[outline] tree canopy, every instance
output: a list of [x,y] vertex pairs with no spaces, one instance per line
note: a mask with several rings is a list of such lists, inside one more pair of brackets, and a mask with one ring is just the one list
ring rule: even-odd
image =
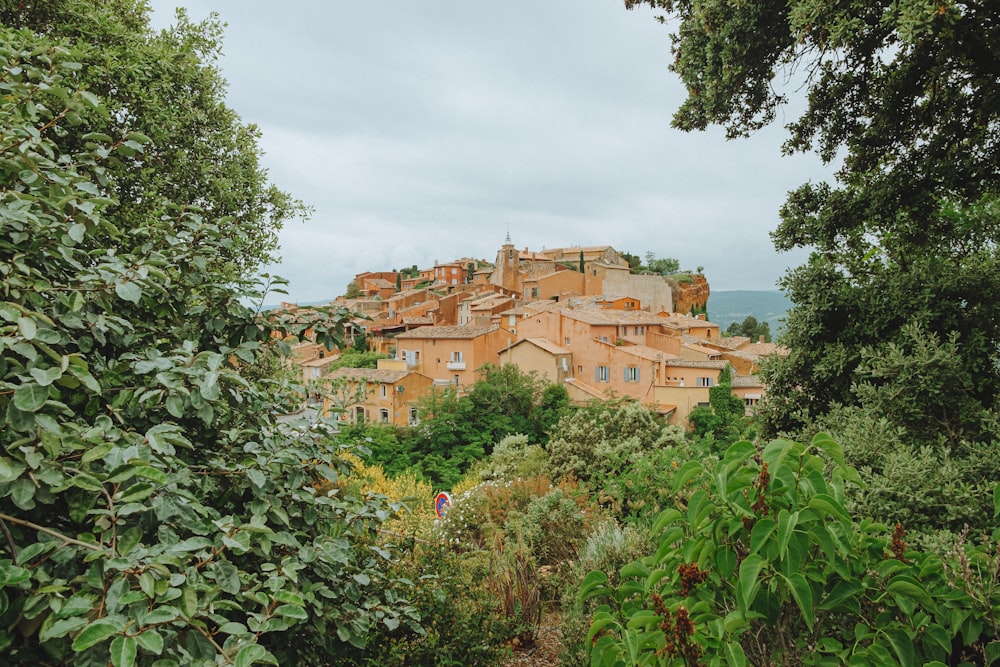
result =
[[974,380],[981,405],[992,407],[998,394],[996,308],[985,295],[995,289],[998,196],[1000,192],[1000,6],[992,2],[851,1],[834,3],[811,0],[734,3],[718,0],[626,0],[626,6],[647,5],[669,13],[674,27],[672,68],[688,88],[688,97],[673,117],[673,125],[685,130],[703,129],[712,123],[725,126],[730,137],[744,136],[775,120],[777,112],[798,91],[804,91],[805,112],[787,125],[786,153],[815,151],[825,162],[838,165],[835,183],[805,183],[789,195],[772,236],[779,251],[803,246],[814,250],[808,264],[791,272],[782,284],[795,304],[787,319],[785,343],[792,352],[770,369],[769,393],[774,399],[767,414],[774,431],[802,428],[836,402],[857,402],[851,390],[865,345],[900,341],[902,327],[909,322],[945,339],[957,331],[956,347],[964,372]]
[[[187,26],[154,36],[141,1],[4,3],[0,36],[0,509],[0,663],[15,665],[114,665],[321,664],[341,646],[362,646],[377,627],[420,628],[389,571],[393,548],[372,538],[392,509],[383,498],[321,493],[351,471],[322,428],[286,427],[275,418],[291,389],[260,370],[280,338],[312,329],[321,340],[334,341],[346,322],[341,313],[307,322],[263,317],[245,302],[261,302],[260,285],[241,276],[263,256],[240,257],[274,233],[259,209],[271,190],[255,161],[259,152],[251,131],[223,109],[221,81],[200,58],[214,51],[212,30]],[[219,180],[250,199],[215,202]]]

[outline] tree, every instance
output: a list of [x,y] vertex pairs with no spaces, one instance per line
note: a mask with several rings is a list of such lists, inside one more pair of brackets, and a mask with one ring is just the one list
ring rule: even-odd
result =
[[[382,499],[316,492],[351,473],[323,425],[285,427],[274,417],[293,388],[267,375],[268,354],[280,354],[283,338],[313,330],[321,341],[334,342],[346,318],[324,309],[310,322],[263,316],[244,302],[262,302],[264,293],[223,258],[259,242],[261,232],[214,209],[214,184],[199,191],[187,170],[221,175],[242,165],[239,181],[258,194],[269,187],[252,163],[212,162],[214,134],[189,136],[191,166],[165,160],[161,174],[143,173],[166,147],[129,128],[132,121],[170,120],[173,110],[159,107],[161,89],[108,81],[97,95],[99,75],[112,76],[111,61],[127,69],[189,67],[177,73],[178,94],[208,94],[191,104],[221,107],[221,87],[191,89],[188,79],[210,36],[197,31],[151,36],[143,3],[58,1],[43,7],[5,5],[4,20],[39,18],[35,32],[0,26],[0,251],[0,500],[0,661],[7,665],[326,664],[346,642],[362,647],[379,623],[419,629],[415,614],[400,596],[404,587],[388,574],[395,549],[375,542],[378,526],[394,509]],[[92,131],[115,123],[113,134]],[[163,178],[163,191],[146,185]]]
[[361,292],[360,288],[356,282],[352,280],[347,284],[344,296],[348,299],[355,299],[361,297]]
[[[88,47],[76,53],[82,67],[74,72],[74,86],[102,99],[101,112],[81,114],[73,111],[67,119],[73,129],[51,137],[60,150],[70,153],[93,142],[123,143],[93,174],[99,191],[113,200],[106,209],[123,227],[140,226],[147,217],[160,214],[156,207],[163,197],[180,207],[197,206],[208,219],[227,219],[227,225],[241,229],[218,249],[217,257],[209,262],[225,270],[227,277],[250,277],[264,264],[276,259],[277,233],[286,220],[309,215],[309,208],[267,182],[267,173],[260,165],[259,129],[243,122],[222,98],[225,84],[215,63],[220,53],[222,25],[216,17],[195,24],[181,11],[174,26],[157,34],[150,29],[145,5],[134,0],[31,0],[1,4],[0,23]],[[149,139],[137,150],[140,135]]]
[[742,336],[747,337],[755,341],[762,337],[765,342],[771,342],[770,324],[765,321],[760,323],[753,315],[749,315],[740,323],[732,322],[723,335],[732,337],[735,336]]
[[727,364],[720,372],[718,381],[709,391],[709,406],[696,408],[689,414],[689,421],[693,424],[696,434],[702,437],[709,436],[718,442],[718,447],[723,448],[727,447],[745,434],[749,421],[746,417],[743,401],[732,393],[732,374],[731,365]]
[[744,136],[771,122],[789,97],[772,82],[781,77],[806,91],[806,111],[788,126],[787,153],[814,150],[826,163],[841,160],[835,183],[805,184],[792,193],[781,210],[781,223],[772,235],[777,248],[812,247],[810,262],[789,274],[782,284],[792,300],[784,341],[792,353],[770,370],[768,421],[771,431],[804,429],[836,403],[853,401],[850,390],[863,348],[874,340],[897,341],[903,323],[918,322],[925,331],[946,339],[956,330],[963,369],[973,378],[982,406],[993,406],[998,396],[996,314],[980,290],[992,284],[997,242],[996,204],[1000,191],[1000,76],[1000,5],[982,2],[900,3],[887,0],[828,3],[811,0],[735,4],[716,0],[626,0],[626,7],[645,4],[677,15],[673,66],[690,93],[673,118],[674,125],[686,131],[724,124],[730,137]]

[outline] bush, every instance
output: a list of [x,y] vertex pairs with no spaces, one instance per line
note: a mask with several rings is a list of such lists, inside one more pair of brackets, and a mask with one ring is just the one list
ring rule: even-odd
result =
[[860,481],[856,471],[846,466],[838,443],[820,433],[809,446],[776,440],[760,451],[747,441],[734,444],[711,470],[695,460],[679,470],[671,486],[680,508],[664,509],[653,528],[660,545],[656,553],[626,565],[616,586],[602,570],[589,573],[580,589],[582,599],[601,602],[588,635],[595,664],[698,664],[704,659],[715,664],[921,664],[928,661],[959,663],[963,655],[988,662],[1000,655],[995,618],[1000,606],[1000,590],[992,586],[981,592],[957,583],[952,572],[970,572],[961,562],[997,563],[984,548],[966,549],[953,561],[907,548],[902,524],[891,530],[866,518],[854,522],[842,504],[846,485]]

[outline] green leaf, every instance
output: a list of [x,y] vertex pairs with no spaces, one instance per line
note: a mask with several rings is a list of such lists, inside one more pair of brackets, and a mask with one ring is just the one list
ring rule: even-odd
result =
[[46,369],[38,368],[32,368],[29,373],[41,387],[47,387],[60,378],[64,372],[58,367],[51,367]]
[[137,655],[137,640],[133,637],[118,636],[111,642],[111,660],[114,667],[133,667],[135,663]]
[[274,593],[273,596],[276,601],[287,604],[291,604],[305,607],[305,600],[298,594],[291,591],[279,590]]
[[248,478],[253,485],[259,489],[263,488],[265,485],[267,480],[263,472],[258,469],[249,469],[246,473]]
[[116,284],[115,289],[116,294],[122,299],[137,304],[141,298],[142,294],[141,288],[135,282],[124,282]]
[[751,554],[740,563],[738,582],[738,601],[744,610],[749,609],[759,589],[758,577],[761,570],[764,566],[766,562],[762,557],[757,554]]
[[34,320],[28,317],[20,317],[18,320],[18,327],[21,334],[26,340],[30,340],[34,339],[37,333],[37,326]]
[[164,645],[164,641],[162,637],[155,628],[148,628],[136,637],[140,647],[149,652],[158,655],[163,651]]
[[72,644],[73,651],[80,652],[85,650],[101,642],[118,633],[120,629],[117,624],[107,619],[98,619],[93,622],[78,635],[74,640]]
[[118,500],[122,503],[129,503],[138,502],[147,498],[155,492],[156,488],[151,484],[147,482],[141,482],[132,485],[122,492]]
[[284,604],[285,605],[280,605],[275,609],[274,613],[279,616],[301,620],[308,620],[308,614],[304,608],[296,605]]
[[921,584],[911,577],[901,575],[893,578],[886,587],[887,592],[908,597],[926,606],[932,606],[933,602],[926,590]]
[[889,628],[885,630],[886,636],[898,658],[902,667],[911,667],[915,665],[916,661],[914,649],[914,640],[902,628]]
[[758,553],[764,544],[775,531],[777,525],[775,521],[769,517],[765,517],[756,522],[751,532],[750,547],[751,553]]
[[812,590],[807,580],[802,573],[797,572],[787,577],[786,581],[788,582],[791,593],[796,602],[809,629],[812,631],[815,620],[815,610],[813,604],[813,597]]
[[277,660],[268,651],[258,644],[249,644],[240,649],[234,663],[234,667],[246,667],[261,662],[265,662],[269,664],[278,664]]
[[48,388],[33,383],[19,386],[14,392],[13,397],[13,405],[20,410],[31,413],[36,412],[43,406],[48,398],[49,392]]
[[67,234],[72,240],[78,243],[84,239],[86,231],[86,226],[81,223],[75,223],[69,227]]
[[18,478],[27,468],[24,464],[6,457],[0,457],[0,484],[8,483]]
[[828,434],[822,432],[816,434],[813,438],[811,444],[815,447],[826,453],[835,463],[842,466],[845,462],[843,447]]

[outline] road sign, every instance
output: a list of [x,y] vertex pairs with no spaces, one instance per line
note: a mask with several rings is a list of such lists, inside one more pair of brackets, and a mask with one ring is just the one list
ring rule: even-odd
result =
[[440,492],[435,498],[434,503],[435,511],[439,519],[444,517],[451,505],[451,496],[446,492]]

